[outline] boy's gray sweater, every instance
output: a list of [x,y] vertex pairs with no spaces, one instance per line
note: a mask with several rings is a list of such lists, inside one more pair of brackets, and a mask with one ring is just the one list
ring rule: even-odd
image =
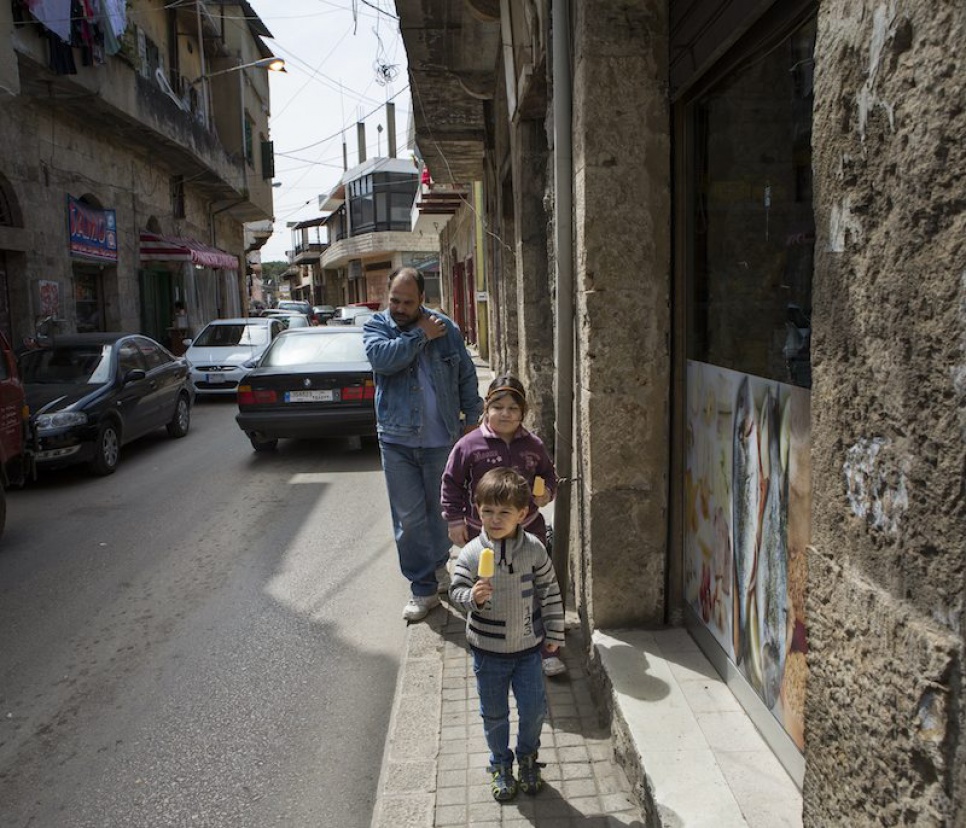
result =
[[[562,646],[564,642],[564,615],[562,598],[549,555],[540,541],[520,528],[516,537],[493,542],[483,533],[462,548],[454,567],[450,592],[451,603],[467,614],[467,639],[471,647],[499,655],[515,655],[539,649],[544,639]],[[493,549],[495,561],[492,597],[484,607],[476,607],[471,595],[471,588],[478,579],[477,570],[481,550],[487,547]]]

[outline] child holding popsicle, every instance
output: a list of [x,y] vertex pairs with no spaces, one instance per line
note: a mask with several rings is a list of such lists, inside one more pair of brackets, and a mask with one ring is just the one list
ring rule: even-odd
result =
[[[532,497],[522,527],[547,546],[548,530],[540,508],[551,502],[555,496],[557,480],[553,464],[542,441],[522,425],[527,409],[525,388],[515,376],[503,374],[492,381],[485,397],[483,420],[479,428],[460,438],[452,450],[442,477],[441,498],[443,517],[448,521],[450,542],[461,547],[480,533],[481,521],[474,503],[474,492],[479,481],[486,472],[497,467],[513,468],[525,478],[532,490]],[[544,652],[544,675],[553,676],[565,672],[566,667],[559,657]]]
[[[490,753],[491,794],[499,801],[510,800],[519,790],[534,796],[543,785],[537,756],[547,707],[540,653],[545,638],[547,648],[554,654],[564,642],[563,604],[553,567],[544,545],[521,527],[529,512],[531,489],[523,476],[511,468],[496,468],[484,473],[475,488],[474,499],[482,525],[482,533],[463,547],[454,565],[450,595],[451,603],[466,613],[466,637],[472,652],[484,730]],[[510,748],[509,690],[516,699],[519,722],[515,754]],[[534,624],[534,605],[539,606],[544,624]],[[518,766],[518,779],[513,774],[514,757]]]

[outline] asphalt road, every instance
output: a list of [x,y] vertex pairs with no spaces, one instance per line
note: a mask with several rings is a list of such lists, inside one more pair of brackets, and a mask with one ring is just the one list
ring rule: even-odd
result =
[[47,473],[29,487],[8,493],[8,523],[0,544],[0,827],[65,828],[76,826],[303,826],[343,828],[369,826],[405,630],[400,614],[408,592],[397,566],[377,446],[348,440],[281,443],[277,454],[255,454],[235,424],[233,402],[203,402],[195,407],[190,435],[178,441],[162,431],[124,449],[116,474],[96,479],[80,468]]

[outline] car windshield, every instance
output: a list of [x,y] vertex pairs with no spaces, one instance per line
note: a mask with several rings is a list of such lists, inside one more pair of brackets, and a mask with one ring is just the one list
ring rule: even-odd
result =
[[264,325],[224,324],[208,325],[191,344],[196,347],[227,347],[255,345],[266,345],[269,341],[269,327]]
[[26,352],[21,357],[22,378],[25,383],[67,384],[86,384],[99,385],[107,383],[111,377],[110,371],[112,346],[108,344],[92,344],[88,345],[57,347]]
[[263,358],[261,366],[281,367],[300,366],[310,366],[316,363],[345,363],[366,362],[367,358],[361,334],[335,335],[284,335],[279,337]]

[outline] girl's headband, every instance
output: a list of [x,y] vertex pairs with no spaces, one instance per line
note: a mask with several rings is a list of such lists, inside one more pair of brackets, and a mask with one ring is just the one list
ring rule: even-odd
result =
[[513,394],[525,402],[525,395],[518,389],[511,386],[499,386],[499,387],[489,390],[486,396],[486,402],[488,402],[494,397],[501,392],[508,392]]

